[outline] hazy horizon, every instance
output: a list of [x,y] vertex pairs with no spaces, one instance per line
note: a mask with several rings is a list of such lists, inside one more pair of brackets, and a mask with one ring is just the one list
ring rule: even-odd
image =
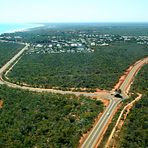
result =
[[139,23],[148,22],[147,11],[148,1],[146,0],[139,1],[139,0],[104,0],[69,0],[53,0],[55,1],[47,0],[37,0],[39,1],[34,0],[28,1],[30,0],[21,1],[17,0],[9,1],[11,0],[6,0],[4,1],[0,0],[1,2],[0,17],[0,23],[89,23],[93,22],[100,23],[110,23],[108,22],[115,23]]
[[16,24],[37,24],[41,25],[50,24],[148,24],[148,21],[142,22],[125,22],[127,21],[123,22],[90,22],[92,21],[88,22],[68,22],[64,21],[66,22],[0,22],[0,24],[4,24],[2,25],[7,24],[13,24],[11,25]]

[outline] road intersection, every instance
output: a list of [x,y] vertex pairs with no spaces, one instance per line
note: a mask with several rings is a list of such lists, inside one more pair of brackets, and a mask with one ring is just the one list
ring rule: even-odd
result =
[[[88,136],[81,146],[81,148],[94,148],[96,145],[102,134],[105,127],[106,126],[113,115],[114,112],[118,105],[122,100],[121,98],[113,97],[115,96],[111,94],[114,92],[109,91],[103,94],[98,92],[91,93],[85,92],[81,92],[65,91],[52,89],[36,88],[26,86],[22,86],[15,84],[14,84],[3,79],[3,76],[6,71],[9,71],[10,68],[14,66],[14,65],[17,61],[29,47],[29,44],[25,44],[27,45],[20,51],[0,69],[0,83],[1,85],[4,84],[8,86],[9,87],[22,89],[31,91],[40,92],[48,92],[64,94],[73,94],[79,96],[79,95],[83,95],[89,97],[97,97],[108,99],[110,100],[110,104],[109,104],[99,120],[93,128]],[[121,90],[123,98],[127,98],[128,96],[128,91],[136,73],[138,72],[143,65],[148,63],[148,57],[145,58],[135,63],[127,75],[125,79],[119,87],[120,91]]]

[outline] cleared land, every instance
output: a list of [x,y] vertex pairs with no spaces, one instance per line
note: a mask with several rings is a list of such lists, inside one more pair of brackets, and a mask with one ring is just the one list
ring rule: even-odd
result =
[[73,88],[93,88],[110,89],[117,83],[119,78],[126,69],[136,61],[148,55],[148,50],[146,45],[138,45],[135,43],[131,43],[117,42],[112,44],[109,46],[101,47],[97,47],[93,53],[74,53],[46,54],[37,54],[33,53],[24,55],[22,59],[17,63],[12,71],[8,75],[8,76],[12,82],[20,84],[24,84],[25,83],[37,87],[42,87],[49,88],[53,87],[66,88],[70,87]]

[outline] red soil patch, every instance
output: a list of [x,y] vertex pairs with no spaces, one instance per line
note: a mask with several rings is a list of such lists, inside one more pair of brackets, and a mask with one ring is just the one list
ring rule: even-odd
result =
[[103,92],[107,90],[102,90],[98,88],[97,87],[96,92]]
[[109,100],[101,97],[100,96],[98,97],[90,97],[94,99],[94,98],[102,102],[105,107],[107,107],[109,104]]
[[119,89],[119,88],[124,80],[125,80],[126,77],[133,67],[133,65],[129,67],[120,78],[118,82],[114,87],[113,90]]
[[107,90],[103,90],[98,88],[97,87],[96,92],[101,93],[109,93],[109,91]]
[[105,99],[101,99],[103,100],[100,100],[104,105],[106,108],[109,104],[109,100]]
[[127,72],[125,76],[125,74],[122,76],[120,78],[118,82],[114,87],[113,90],[119,89],[119,88],[124,80],[125,80],[127,74],[128,74]]
[[4,101],[0,100],[0,110],[3,106],[3,102]]
[[118,129],[121,129],[124,123],[123,119],[122,121],[121,119],[118,126]]

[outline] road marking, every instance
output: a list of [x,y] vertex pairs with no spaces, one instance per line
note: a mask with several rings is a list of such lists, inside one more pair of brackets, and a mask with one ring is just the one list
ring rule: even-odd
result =
[[[87,139],[91,140],[92,138],[94,138],[94,136],[96,136],[96,132],[99,132],[96,130],[96,127],[97,129],[102,125],[102,122],[104,122],[104,117],[106,115],[106,112],[108,112],[110,109],[111,106],[113,105],[113,99],[111,99],[111,102],[110,105],[107,108],[101,117],[100,120],[98,122],[95,126],[89,135]],[[86,146],[85,145],[89,145],[89,144],[91,141],[88,141],[88,142],[86,141],[83,143],[82,148],[86,148]],[[99,122],[101,122],[101,123],[99,124],[99,127],[97,128]],[[95,134],[91,137],[92,134]],[[95,131],[96,130],[96,131]],[[94,132],[94,133],[93,132]],[[87,143],[88,143],[88,144]]]

